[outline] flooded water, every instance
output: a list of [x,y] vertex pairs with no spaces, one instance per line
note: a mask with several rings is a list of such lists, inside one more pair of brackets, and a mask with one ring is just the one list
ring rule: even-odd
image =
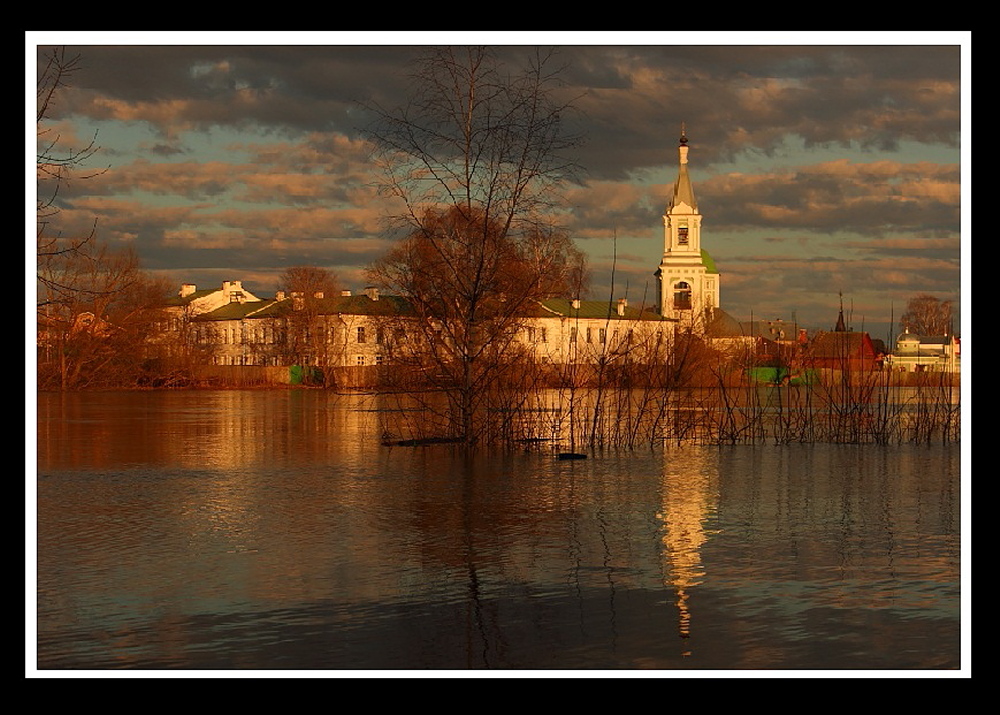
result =
[[36,660],[39,671],[183,670],[212,671],[661,671],[666,674],[712,671],[951,671],[961,669],[961,483],[958,445],[883,445],[681,446],[591,455],[587,460],[561,461],[544,452],[467,457],[446,446],[382,447],[374,407],[367,398],[282,390],[39,395],[37,410],[37,617]]

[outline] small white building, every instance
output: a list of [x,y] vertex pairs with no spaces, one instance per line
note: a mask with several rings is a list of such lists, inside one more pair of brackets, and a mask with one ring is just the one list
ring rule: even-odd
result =
[[894,352],[886,358],[892,370],[903,372],[937,372],[960,373],[960,339],[954,335],[934,336],[919,336],[906,331],[897,338]]

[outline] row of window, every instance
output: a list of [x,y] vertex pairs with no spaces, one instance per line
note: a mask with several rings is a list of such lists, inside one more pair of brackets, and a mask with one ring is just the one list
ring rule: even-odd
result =
[[[202,343],[218,343],[234,345],[251,343],[268,344],[284,344],[287,340],[287,329],[282,326],[261,325],[257,326],[223,324],[219,326],[197,326],[194,331],[195,340]],[[316,326],[311,329],[307,328],[303,335],[305,342],[318,344],[337,342],[336,338],[337,328]],[[364,326],[358,326],[353,331],[354,343],[367,344],[374,333],[374,343],[380,345],[386,344],[385,331],[379,328],[373,330]],[[526,341],[530,343],[549,343],[549,328],[529,326],[525,330]],[[605,328],[586,327],[584,333],[585,343],[606,342],[607,332]],[[569,336],[570,342],[577,343],[579,330],[576,326],[571,326]],[[675,308],[682,304],[690,305],[690,298],[684,299],[675,297]],[[400,329],[395,336],[398,341],[404,341],[407,335]]]
[[[214,365],[236,366],[279,366],[284,364],[281,358],[274,356],[230,355],[216,355],[211,359]],[[353,363],[358,366],[377,365],[384,365],[384,356],[380,354],[374,356],[356,355]],[[318,360],[314,358],[307,358],[306,362],[312,364],[318,364]]]
[[[288,330],[283,326],[260,325],[254,326],[225,324],[221,326],[197,326],[193,333],[195,341],[203,343],[242,344],[249,343],[272,344],[281,344],[287,342]],[[305,342],[320,344],[326,342],[337,342],[337,329],[332,327],[316,326],[304,330],[303,337]],[[355,341],[362,344],[367,343],[371,334],[366,327],[357,327],[354,334]],[[385,344],[384,330],[377,329],[374,336],[376,344]],[[177,330],[181,329],[179,323],[171,324]]]
[[[607,337],[608,330],[605,328],[584,327],[584,341],[587,343],[595,343],[603,344],[607,343]],[[534,338],[537,334],[538,339],[537,342],[544,343],[548,342],[546,328],[537,329],[533,328],[527,328],[529,342],[536,342]],[[579,340],[579,328],[572,326],[569,333],[569,343],[577,343]],[[619,329],[612,329],[612,338],[617,341],[619,334]],[[625,333],[628,340],[631,340],[634,332],[632,329],[627,329]]]

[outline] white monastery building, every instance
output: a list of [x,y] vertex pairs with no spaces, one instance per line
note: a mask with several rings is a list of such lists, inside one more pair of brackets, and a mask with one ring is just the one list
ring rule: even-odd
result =
[[[278,293],[274,299],[260,299],[235,280],[223,282],[221,289],[198,290],[193,284],[183,284],[171,307],[174,340],[182,330],[209,362],[220,365],[283,365],[290,356],[289,346],[296,332],[296,358],[305,364],[350,367],[383,364],[392,352],[392,339],[406,339],[400,333],[410,310],[404,297],[381,295],[372,287],[359,295],[303,296]],[[595,362],[603,357],[637,353],[672,340],[676,332],[704,334],[708,321],[719,312],[720,276],[707,252],[702,247],[702,220],[688,171],[688,140],[683,130],[678,146],[679,172],[663,216],[663,255],[655,274],[658,285],[656,306],[630,306],[625,298],[609,301],[557,298],[540,302],[526,319],[518,337],[542,361],[552,363]]]

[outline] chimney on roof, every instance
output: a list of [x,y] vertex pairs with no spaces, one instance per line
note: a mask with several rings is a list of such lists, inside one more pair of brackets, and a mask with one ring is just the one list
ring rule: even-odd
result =
[[277,290],[275,296],[275,300],[280,301],[285,300],[286,296],[285,291],[281,290]]
[[322,291],[316,291],[314,294],[314,298],[319,299],[323,299],[324,297],[324,292]]
[[618,300],[617,312],[619,316],[624,316],[627,305],[627,298],[622,298]]
[[181,285],[179,292],[179,297],[186,297],[194,293],[197,289],[195,284],[189,283],[185,283]]
[[351,297],[351,290],[347,289],[341,291],[341,297]]
[[574,298],[572,301],[572,308],[575,310],[579,310],[580,308],[581,303],[579,298]]
[[370,286],[365,289],[366,295],[373,301],[379,301],[379,292],[377,287]]

